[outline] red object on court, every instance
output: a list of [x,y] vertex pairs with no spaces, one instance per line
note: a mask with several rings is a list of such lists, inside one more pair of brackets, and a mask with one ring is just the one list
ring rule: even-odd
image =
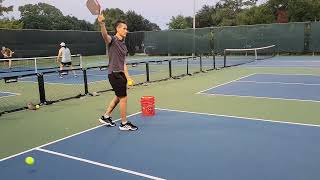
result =
[[153,96],[142,96],[141,99],[141,109],[142,115],[147,116],[151,116],[155,115],[155,97]]

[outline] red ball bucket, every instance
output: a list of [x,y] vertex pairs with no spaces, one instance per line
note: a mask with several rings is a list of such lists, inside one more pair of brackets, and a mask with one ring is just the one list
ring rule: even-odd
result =
[[145,96],[141,97],[141,111],[143,116],[151,116],[155,115],[155,97],[153,96]]

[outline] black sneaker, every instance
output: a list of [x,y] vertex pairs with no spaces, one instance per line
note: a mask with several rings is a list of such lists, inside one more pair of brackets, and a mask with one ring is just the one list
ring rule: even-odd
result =
[[138,130],[138,127],[134,125],[129,121],[128,120],[126,124],[124,124],[120,123],[119,129],[121,130],[128,131],[134,131]]
[[113,122],[112,121],[111,117],[106,118],[103,116],[101,116],[101,118],[99,120],[101,123],[106,125],[109,126],[113,127],[117,125]]

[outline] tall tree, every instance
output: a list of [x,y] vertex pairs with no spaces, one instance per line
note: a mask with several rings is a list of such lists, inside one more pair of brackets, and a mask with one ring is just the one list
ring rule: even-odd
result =
[[300,22],[309,21],[313,21],[317,19],[319,20],[320,18],[320,4],[319,0],[298,0],[300,1],[296,1],[288,3],[288,12],[289,20],[293,22]]
[[145,28],[140,30],[145,31],[154,31],[161,30],[159,26],[157,24],[153,23],[152,24],[149,20],[145,19],[143,21],[144,27]]
[[205,27],[215,26],[217,25],[215,21],[213,21],[212,15],[216,13],[216,10],[214,6],[211,6],[205,5],[197,12],[196,17],[196,27],[200,27],[198,28]]
[[214,22],[216,22],[216,24],[223,26],[230,26],[237,25],[237,23],[236,18],[238,14],[244,10],[252,7],[256,4],[257,0],[220,0],[216,5],[216,12],[212,17]]
[[13,6],[6,7],[2,5],[4,4],[2,4],[4,0],[0,0],[0,16],[3,16],[3,13],[5,13],[9,12],[13,10]]
[[264,4],[263,4],[259,6],[254,6],[249,9],[247,9],[243,11],[238,14],[236,19],[237,23],[235,24],[240,25],[246,25],[261,24],[265,24],[274,23],[276,18],[271,8]]
[[28,29],[37,29],[58,30],[94,30],[94,26],[90,23],[82,20],[78,20],[76,17],[72,16],[64,16],[60,10],[53,6],[45,3],[40,3],[36,4],[29,4],[22,6],[18,7],[21,14],[21,22],[23,22],[23,28]]
[[268,6],[273,9],[273,11],[276,15],[276,13],[280,8],[284,9],[287,13],[289,21],[292,22],[299,22],[310,21],[319,20],[320,18],[320,1],[318,0],[300,0],[296,1],[288,0],[269,0],[267,3]]
[[[175,17],[172,17],[168,25],[169,27],[169,29],[181,29],[192,28],[192,18],[190,17],[185,17],[181,15],[179,15]],[[191,19],[191,23],[190,21]]]
[[148,21],[149,22],[144,22],[144,18],[140,15],[139,15],[133,11],[128,11],[126,14],[126,20],[128,25],[128,29],[130,32],[146,30],[146,24],[151,23]]
[[53,6],[45,3],[39,3],[34,5],[30,4],[18,7],[21,14],[21,20],[24,24],[24,28],[27,29],[55,29],[56,24],[59,24],[59,21],[62,19],[63,15],[61,11]]
[[[128,29],[130,32],[139,31],[143,31],[160,30],[159,26],[154,23],[152,23],[148,20],[146,19],[142,16],[138,14],[134,11],[129,11],[125,13],[121,10],[117,8],[112,8],[108,9],[103,10],[102,13],[105,17],[106,26],[108,31],[114,31],[114,26],[116,21],[119,20],[124,20],[126,21],[128,25]],[[98,25],[97,19],[95,22],[96,29],[99,30],[100,28]]]

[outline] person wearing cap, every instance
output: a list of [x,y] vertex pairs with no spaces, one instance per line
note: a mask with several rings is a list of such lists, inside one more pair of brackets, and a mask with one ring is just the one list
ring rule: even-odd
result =
[[[60,70],[59,75],[60,73],[60,78],[64,78],[63,77],[64,74],[62,73],[64,69],[64,67],[68,66],[70,70],[72,69],[73,69],[71,57],[71,53],[69,48],[68,48],[64,42],[61,42],[60,44],[61,48],[60,48],[58,53],[57,60],[56,60],[60,65]],[[76,72],[73,70],[72,70],[75,77],[76,76],[77,76]]]
[[10,58],[11,58],[14,52],[10,49],[5,47],[4,45],[1,50],[1,52],[3,56],[3,58],[4,58],[9,60],[5,60],[4,62],[4,66],[7,66],[5,65],[7,61],[8,63],[8,68],[11,69],[12,65],[12,60],[9,59]]

